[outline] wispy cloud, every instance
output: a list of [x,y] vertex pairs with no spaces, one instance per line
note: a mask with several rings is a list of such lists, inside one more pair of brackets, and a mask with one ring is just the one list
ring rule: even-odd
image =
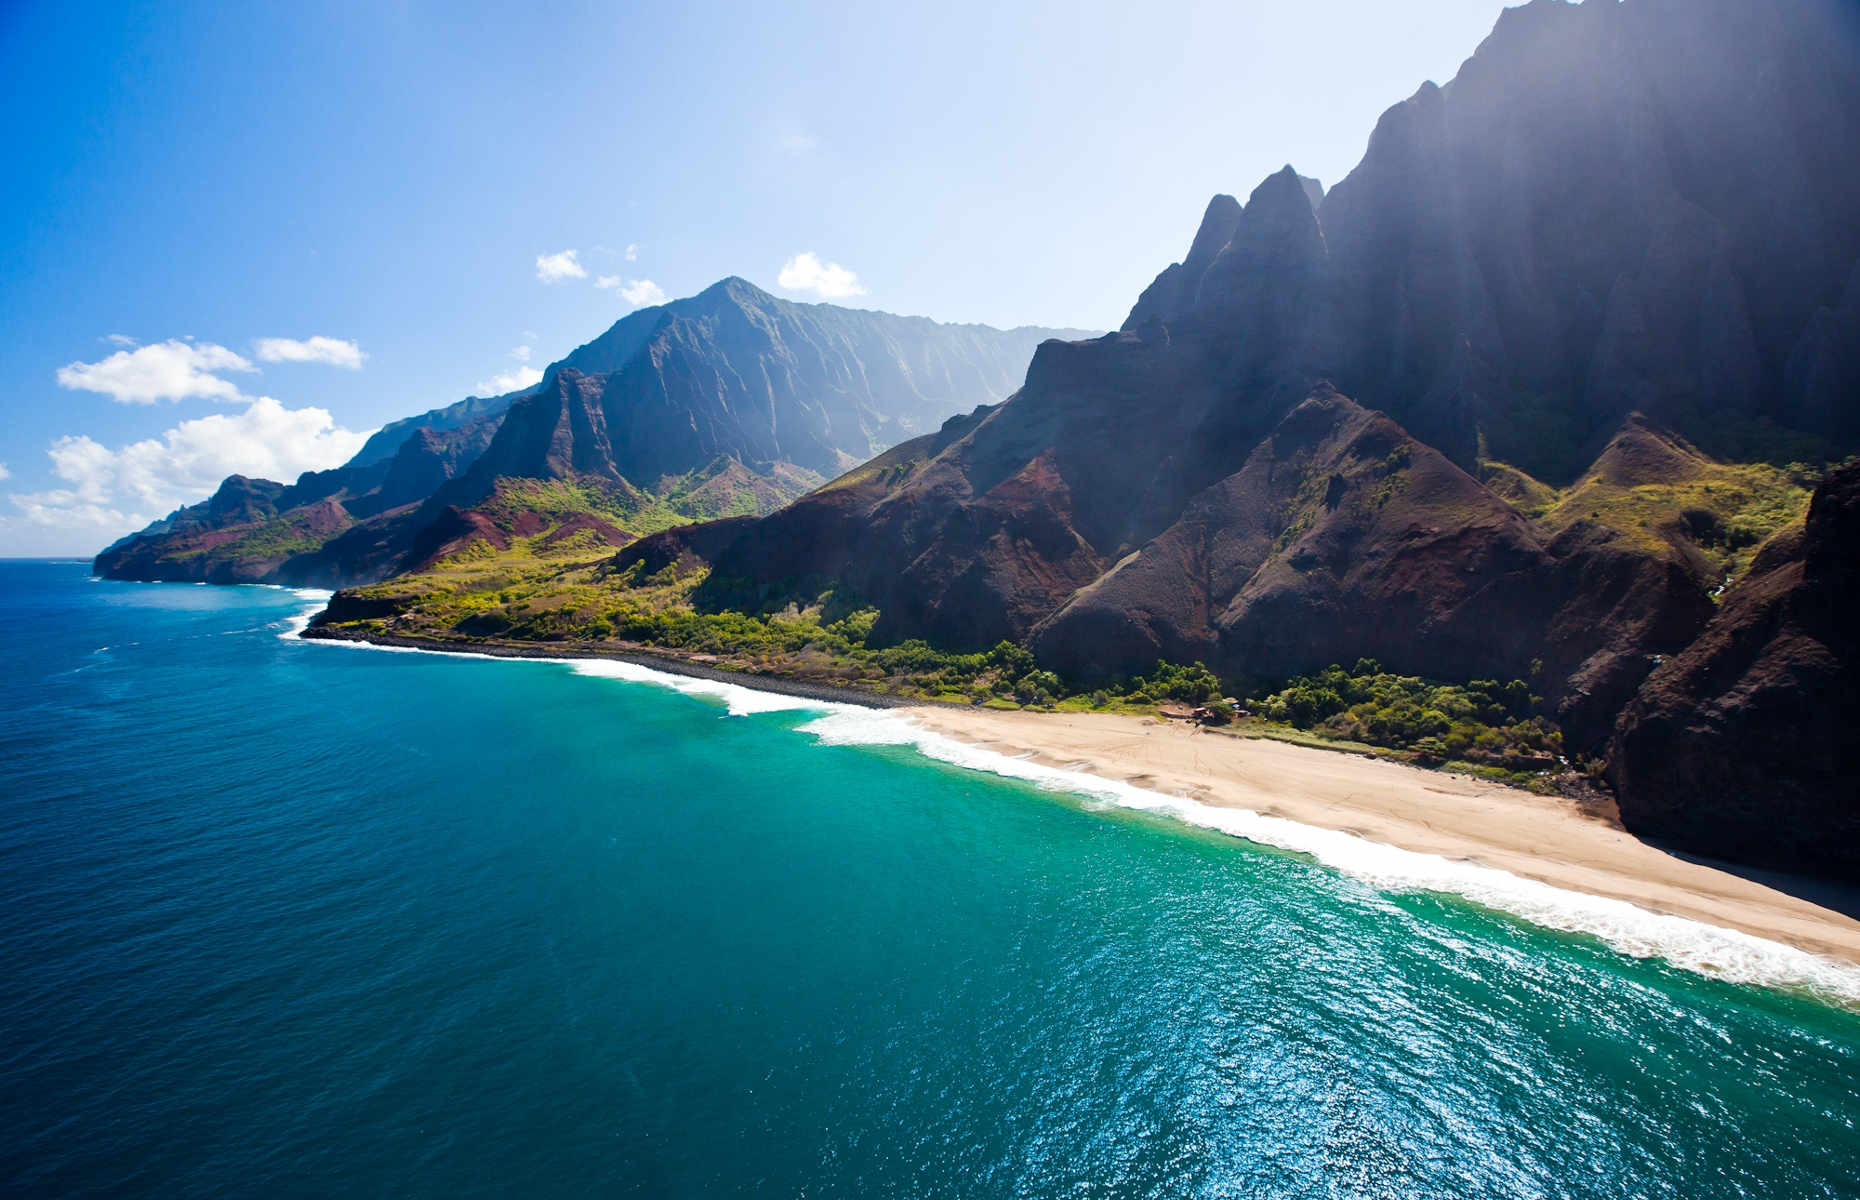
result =
[[528,362],[532,354],[532,347],[526,343],[515,347],[509,352],[509,357],[519,362]]
[[47,450],[53,473],[63,486],[40,492],[10,494],[9,498],[27,522],[43,528],[90,536],[126,532],[174,508],[210,495],[222,478],[233,473],[290,482],[303,472],[337,466],[358,451],[372,431],[356,432],[338,426],[328,411],[314,407],[291,410],[269,397],[257,397],[241,412],[215,414],[179,423],[159,436],[111,449],[85,434],[58,438]]
[[624,249],[623,256],[626,261],[632,262],[637,260],[638,252],[639,247],[637,243],[629,243]]
[[118,333],[112,333],[104,336],[101,340],[123,347],[133,347],[139,344],[138,340],[130,336]]
[[586,278],[587,272],[578,259],[578,250],[568,249],[554,254],[538,254],[535,260],[536,276],[540,281],[553,284],[571,279]]
[[619,276],[601,276],[596,281],[596,286],[603,289],[616,291],[631,307],[636,308],[665,303],[668,297],[662,288],[650,279],[625,281]]
[[509,371],[497,374],[476,384],[473,393],[480,396],[496,396],[529,387],[541,381],[543,374],[539,369],[527,366],[520,366]]
[[10,472],[4,463],[0,463],[0,481],[4,481],[12,477]]
[[238,387],[215,372],[250,372],[256,370],[248,360],[223,346],[173,339],[129,350],[120,350],[95,363],[73,362],[57,370],[56,381],[63,388],[101,393],[120,403],[150,404],[162,399],[175,400],[196,397],[230,400],[241,398]]
[[823,299],[841,299],[865,294],[866,290],[857,277],[856,273],[834,262],[823,262],[814,252],[803,252],[792,257],[782,266],[776,281],[782,289],[798,292],[811,292]]
[[254,353],[261,361],[273,363],[324,363],[352,370],[360,369],[366,356],[354,341],[342,340],[319,335],[302,340],[274,337],[257,339],[254,343]]
[[821,144],[821,139],[812,133],[796,128],[788,128],[777,134],[776,141],[777,148],[786,153],[794,155],[806,154],[818,148]]

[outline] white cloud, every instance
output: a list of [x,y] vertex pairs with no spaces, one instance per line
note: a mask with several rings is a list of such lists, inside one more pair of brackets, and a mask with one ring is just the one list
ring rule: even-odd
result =
[[532,386],[543,378],[543,373],[537,368],[526,366],[520,366],[510,371],[501,373],[476,383],[473,394],[481,396],[496,396]]
[[532,347],[526,344],[515,346],[509,353],[509,357],[519,362],[528,362],[532,354]]
[[112,333],[105,336],[102,340],[124,347],[133,347],[139,344],[137,339],[118,333]]
[[651,280],[635,280],[626,284],[619,289],[620,296],[635,308],[666,303],[668,297],[661,287]]
[[785,290],[813,293],[823,299],[839,299],[866,294],[866,290],[860,283],[855,273],[837,263],[824,263],[812,252],[803,252],[792,257],[783,265],[777,279],[778,285]]
[[578,252],[574,249],[568,249],[558,253],[538,255],[535,260],[536,276],[542,282],[555,283],[570,279],[586,278],[587,272],[578,259]]
[[4,481],[10,478],[10,472],[4,463],[0,463],[0,481]]
[[9,497],[25,521],[44,530],[84,537],[113,537],[128,532],[173,509],[211,495],[225,475],[238,474],[290,482],[303,472],[338,466],[358,451],[372,431],[356,432],[337,426],[329,411],[319,408],[288,409],[274,399],[260,396],[238,413],[217,413],[181,423],[159,436],[112,449],[85,435],[61,437],[48,450],[53,472],[64,486],[37,493],[13,493]]
[[818,148],[820,144],[820,137],[799,129],[788,129],[777,135],[776,144],[779,149],[787,153],[797,155],[804,154]]
[[262,362],[323,363],[352,370],[360,369],[366,356],[355,342],[322,336],[313,336],[304,340],[271,337],[256,339],[253,351]]
[[651,280],[625,280],[617,276],[600,276],[596,281],[596,287],[608,290],[617,290],[619,294],[631,307],[636,308],[665,303],[669,298],[662,288]]
[[171,339],[132,350],[120,350],[95,363],[72,362],[56,372],[57,383],[66,389],[91,391],[107,395],[117,402],[147,404],[163,399],[176,400],[195,396],[226,400],[241,398],[237,386],[213,372],[256,370],[249,361],[220,345]]
[[624,259],[629,262],[636,261],[639,247],[637,243],[629,243],[624,250]]

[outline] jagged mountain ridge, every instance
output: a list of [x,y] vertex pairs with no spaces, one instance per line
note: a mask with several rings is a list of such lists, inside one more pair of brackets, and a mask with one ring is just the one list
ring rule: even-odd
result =
[[[1860,228],[1837,218],[1860,199],[1860,98],[1853,13],[1834,4],[1643,0],[1575,5],[1540,0],[1510,11],[1448,87],[1429,86],[1385,114],[1358,169],[1323,196],[1290,167],[1259,184],[1244,204],[1217,196],[1185,256],[1144,291],[1121,332],[1091,341],[1041,346],[1016,397],[909,444],[713,547],[702,604],[758,609],[823,589],[856,593],[881,609],[878,634],[970,649],[1003,638],[1031,641],[1044,660],[1088,678],[1198,654],[1229,674],[1276,676],[1368,655],[1415,674],[1536,676],[1580,746],[1597,747],[1657,655],[1685,646],[1710,616],[1706,557],[1674,521],[1646,530],[1574,513],[1540,525],[1481,482],[1505,458],[1559,485],[1575,482],[1609,447],[1694,444],[1723,453],[1765,433],[1832,448],[1851,446],[1853,403],[1809,403],[1799,380],[1846,397],[1843,328]],[[1280,478],[1279,442],[1301,443],[1297,478]],[[1770,237],[1779,206],[1810,232]],[[1379,472],[1369,444],[1407,461]]]
[[[1081,332],[1027,327],[1009,331],[781,300],[734,276],[693,297],[631,314],[557,363],[535,387],[488,400],[471,399],[386,428],[348,465],[285,484],[229,479],[214,499],[178,511],[99,555],[98,571],[111,577],[343,585],[375,579],[419,565],[435,538],[421,535],[451,508],[468,509],[494,498],[504,480],[586,479],[623,514],[655,507],[662,492],[686,519],[741,509],[765,513],[824,478],[956,411],[1008,395],[1039,340]],[[450,518],[444,525],[468,533],[479,524]],[[381,458],[383,436],[391,433],[392,452]]]
[[534,475],[539,456],[578,471],[646,484],[724,456],[751,465],[786,461],[824,476],[838,474],[891,445],[927,430],[958,409],[999,400],[1011,392],[1038,342],[1069,331],[1029,328],[1005,332],[777,299],[735,277],[664,310],[621,363],[606,372],[583,368],[594,355],[570,355],[537,392],[514,405],[477,474]]
[[1288,371],[1326,377],[1469,467],[1484,453],[1561,483],[1577,474],[1630,411],[1641,411],[1717,453],[1746,453],[1766,423],[1852,448],[1860,419],[1837,399],[1860,380],[1841,345],[1860,311],[1860,176],[1850,150],[1860,142],[1860,13],[1839,3],[1639,0],[1571,4],[1539,0],[1510,10],[1448,86],[1428,85],[1381,117],[1361,163],[1314,207],[1319,229],[1309,229],[1289,185],[1258,195],[1244,207],[1217,196],[1186,259],[1164,273],[1133,309],[1124,330],[1213,319],[1234,331],[1234,305],[1262,285],[1279,288],[1296,317],[1297,339],[1276,347]]

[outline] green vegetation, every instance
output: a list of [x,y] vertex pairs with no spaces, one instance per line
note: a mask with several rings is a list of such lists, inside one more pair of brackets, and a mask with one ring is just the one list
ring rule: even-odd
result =
[[818,488],[823,492],[850,489],[871,485],[891,489],[902,485],[926,461],[921,453],[909,453],[919,448],[908,442],[846,472]]
[[[1005,640],[984,651],[941,650],[917,639],[888,645],[874,639],[879,610],[828,594],[771,613],[701,612],[691,602],[708,569],[674,562],[650,574],[641,562],[619,569],[609,560],[552,564],[527,544],[483,559],[459,557],[431,572],[359,590],[363,597],[395,600],[400,616],[351,623],[355,629],[452,640],[647,649],[749,673],[768,673],[914,699],[995,707],[1154,714],[1158,705],[1216,706],[1227,689],[1206,665],[1159,662],[1145,674],[1094,687],[1077,685],[1038,665],[1028,648]],[[1366,659],[1351,670],[1335,667],[1297,679],[1245,706],[1253,711],[1237,731],[1309,744],[1365,749],[1424,764],[1448,764],[1510,782],[1540,784],[1539,773],[1557,768],[1562,738],[1523,682],[1479,681],[1458,685],[1387,673]]]
[[1557,490],[1533,478],[1524,472],[1505,463],[1493,461],[1481,461],[1480,466],[1480,477],[1485,486],[1521,512],[1530,517],[1541,517],[1554,507],[1559,497]]
[[1540,703],[1523,681],[1475,680],[1459,686],[1384,672],[1377,661],[1364,658],[1350,670],[1334,665],[1314,675],[1295,678],[1281,689],[1246,704],[1261,720],[1312,732],[1321,737],[1408,752],[1416,761],[1433,764],[1451,762],[1512,772],[1528,772],[1557,768],[1563,740],[1552,722],[1537,713]]
[[[391,605],[397,616],[350,623],[357,630],[439,639],[649,648],[754,673],[780,673],[814,681],[930,700],[1015,707],[1129,710],[1168,701],[1196,704],[1221,696],[1220,680],[1204,666],[1160,664],[1151,672],[1102,689],[1080,690],[1035,663],[1030,650],[1006,640],[985,651],[955,652],[936,649],[917,639],[888,645],[873,641],[878,610],[828,592],[769,614],[698,611],[692,596],[707,577],[708,567],[672,562],[650,573],[642,561],[618,568],[608,546],[596,546],[592,556],[552,533],[513,538],[503,550],[481,539],[417,574],[354,590],[358,599]],[[570,511],[583,493],[562,489],[552,493],[558,511]]]
[[336,523],[334,528],[310,526],[301,521],[283,518],[265,521],[237,531],[226,531],[232,535],[204,534],[192,544],[182,541],[171,557],[178,560],[208,557],[224,561],[281,562],[297,554],[313,552],[354,522]]
[[769,475],[758,475],[731,458],[721,457],[702,468],[680,476],[661,479],[656,492],[663,507],[680,518],[675,524],[767,514],[821,484],[820,475],[789,463],[774,464]]
[[1690,477],[1659,483],[1617,484],[1597,475],[1588,476],[1563,495],[1545,519],[1554,530],[1585,518],[1625,534],[1648,549],[1682,536],[1719,560],[1725,574],[1737,577],[1749,565],[1749,551],[1772,534],[1804,517],[1811,492],[1785,470],[1764,464],[1722,464],[1706,462]]
[[820,480],[810,471],[779,463],[772,475],[756,475],[731,459],[719,459],[701,469],[660,480],[654,491],[639,491],[626,484],[588,477],[569,477],[548,479],[500,478],[492,495],[475,507],[501,529],[513,531],[542,524],[554,524],[578,516],[597,518],[628,534],[640,536],[699,521],[725,517],[766,514],[806,492]]
[[1743,574],[1761,542],[1804,516],[1818,471],[1800,462],[1778,467],[1763,463],[1723,463],[1710,460],[1682,442],[1661,440],[1663,450],[1672,457],[1661,464],[1661,479],[1644,483],[1632,474],[1624,476],[1601,463],[1567,489],[1553,489],[1504,462],[1487,460],[1480,464],[1482,481],[1525,515],[1538,519],[1553,535],[1580,521],[1587,521],[1617,532],[1638,548],[1657,552],[1671,547],[1704,555],[1713,570],[1734,580]]

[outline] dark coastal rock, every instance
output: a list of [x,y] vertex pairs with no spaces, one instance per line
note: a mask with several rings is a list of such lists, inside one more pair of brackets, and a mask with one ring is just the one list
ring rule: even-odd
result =
[[409,599],[403,596],[362,594],[352,590],[337,590],[325,607],[312,618],[311,628],[319,628],[327,625],[362,620],[374,620],[390,618],[405,610]]
[[1860,672],[1860,465],[1833,472],[1817,489],[1804,526],[1774,537],[1695,643],[1659,666],[1620,716],[1607,762],[1624,823],[1635,833],[1702,855],[1860,882]]

